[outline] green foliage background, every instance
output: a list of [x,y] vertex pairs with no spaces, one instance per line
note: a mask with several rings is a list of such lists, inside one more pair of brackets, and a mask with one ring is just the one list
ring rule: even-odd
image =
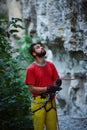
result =
[[[33,126],[31,117],[30,104],[30,94],[28,86],[25,85],[24,82],[25,71],[26,67],[33,59],[28,55],[28,51],[26,51],[28,47],[29,46],[25,46],[23,50],[23,51],[18,49],[19,54],[15,56],[15,54],[17,51],[18,50],[13,50],[9,41],[10,36],[16,32],[19,32],[15,29],[10,29],[9,30],[10,26],[14,26],[16,28],[21,28],[23,27],[18,24],[17,25],[17,21],[21,21],[21,20],[16,18],[15,20],[13,17],[12,21],[8,22],[9,21],[0,20],[0,130],[33,130]],[[25,40],[30,38],[26,36]],[[23,55],[23,52],[26,52],[26,54],[24,53]],[[29,41],[26,42],[29,43]],[[26,60],[30,59],[29,60],[29,61]]]

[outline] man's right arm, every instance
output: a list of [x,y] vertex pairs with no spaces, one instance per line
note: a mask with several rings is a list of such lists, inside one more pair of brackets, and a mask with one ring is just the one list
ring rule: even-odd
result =
[[47,91],[47,87],[37,87],[33,85],[29,85],[29,88],[32,94],[33,93],[40,94],[48,92]]
[[56,82],[55,86],[51,86],[43,87],[37,87],[33,85],[29,85],[30,89],[31,92],[34,93],[38,94],[47,93],[56,93],[54,92],[59,91],[63,88],[60,87],[62,83],[63,82],[59,79],[57,79]]

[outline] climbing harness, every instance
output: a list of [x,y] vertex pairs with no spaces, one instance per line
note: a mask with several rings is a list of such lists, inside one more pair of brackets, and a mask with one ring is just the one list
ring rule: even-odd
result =
[[[30,97],[31,102],[38,104],[44,104],[50,100],[50,94],[47,94],[47,96],[46,100],[42,101],[36,101],[35,98],[37,97]],[[42,96],[41,98],[43,98]],[[44,98],[45,100],[45,97]]]
[[[56,112],[56,109],[53,105],[51,97],[50,93],[49,95],[48,93],[46,97],[45,96],[42,96],[41,99],[45,99],[45,98],[47,99],[43,101],[36,101],[35,99],[36,97],[31,98],[32,103],[39,104],[44,104],[38,108],[37,109],[32,111],[33,113],[36,112],[41,109],[44,108],[46,112],[51,111],[49,110],[54,109]],[[46,106],[49,101],[51,103],[51,107],[48,109],[47,110]]]
[[[32,114],[33,114],[38,111],[42,109],[44,109],[48,114],[49,111],[53,109],[56,113],[56,117],[57,129],[60,130],[59,127],[58,118],[56,104],[54,102],[53,95],[49,94],[45,94],[47,95],[41,95],[34,97],[31,98],[32,106],[35,104],[37,105],[35,106],[39,106],[34,109],[32,109]],[[41,99],[42,99],[42,100],[41,101]]]

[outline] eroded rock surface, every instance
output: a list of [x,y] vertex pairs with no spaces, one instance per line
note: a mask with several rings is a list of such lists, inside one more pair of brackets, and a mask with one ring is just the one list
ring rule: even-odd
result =
[[[28,33],[33,36],[36,34],[40,37],[41,41],[46,45],[46,49],[48,54],[47,58],[54,62],[61,77],[64,78],[77,78],[74,80],[63,80],[63,84],[62,85],[63,89],[62,91],[58,93],[58,97],[57,97],[62,107],[62,111],[63,109],[66,114],[66,112],[73,113],[85,116],[87,115],[87,0],[7,0],[9,4],[8,5],[9,19],[14,16],[10,15],[12,14],[16,17],[18,16],[23,19],[25,27],[28,29]],[[18,36],[21,37],[21,34]]]

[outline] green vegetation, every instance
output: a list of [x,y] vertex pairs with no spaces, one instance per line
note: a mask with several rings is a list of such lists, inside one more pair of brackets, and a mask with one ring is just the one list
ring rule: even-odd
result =
[[[17,55],[14,54],[18,51],[16,50],[14,50],[11,46],[9,38],[10,38],[11,34],[14,34],[15,32],[19,32],[15,29],[10,29],[11,25],[12,26],[16,28],[24,28],[18,24],[17,25],[17,21],[21,21],[21,19],[13,18],[12,21],[8,22],[9,21],[0,20],[0,130],[33,130],[33,126],[31,118],[30,103],[30,94],[28,86],[27,87],[24,83],[24,78],[26,66],[33,60],[31,57],[27,57],[28,55],[26,54],[25,56],[22,52],[24,52],[24,48],[23,51],[21,49],[21,53],[17,53],[19,54]],[[26,47],[25,48],[26,53],[29,53],[26,51],[27,47]],[[31,59],[30,60],[28,63],[27,59]],[[29,43],[29,41],[26,42]],[[25,39],[27,39],[26,37]]]

